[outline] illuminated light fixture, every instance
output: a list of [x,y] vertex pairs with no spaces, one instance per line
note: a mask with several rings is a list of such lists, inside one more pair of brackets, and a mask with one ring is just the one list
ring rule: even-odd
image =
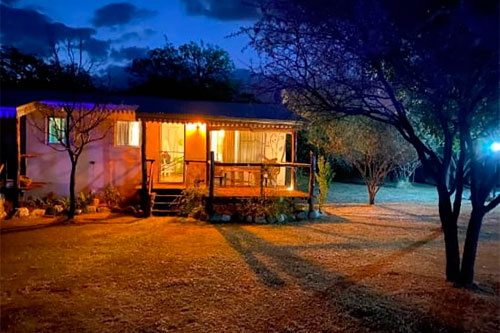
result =
[[186,125],[186,129],[189,131],[201,130],[204,131],[206,130],[206,124],[199,122],[195,123],[187,123]]
[[500,150],[500,142],[493,142],[490,147],[490,149],[494,152],[499,152]]

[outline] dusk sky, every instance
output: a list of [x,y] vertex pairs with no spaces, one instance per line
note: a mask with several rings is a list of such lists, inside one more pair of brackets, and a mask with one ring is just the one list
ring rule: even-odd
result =
[[33,53],[48,53],[53,40],[62,40],[77,33],[87,39],[86,48],[94,58],[99,58],[109,64],[124,65],[131,59],[146,53],[148,49],[163,46],[166,36],[175,46],[191,41],[201,41],[218,45],[228,51],[237,68],[246,68],[252,59],[256,59],[255,53],[250,49],[243,50],[248,42],[245,36],[227,37],[243,26],[251,25],[259,14],[243,0],[145,0],[107,1],[91,0],[81,1],[59,0],[1,0],[1,45],[12,45],[23,51]]

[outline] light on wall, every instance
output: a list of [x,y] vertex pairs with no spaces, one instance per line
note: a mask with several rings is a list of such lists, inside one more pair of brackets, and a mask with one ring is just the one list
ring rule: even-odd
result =
[[205,123],[197,122],[195,123],[187,123],[186,126],[186,130],[189,131],[193,131],[197,130],[206,131],[206,125]]

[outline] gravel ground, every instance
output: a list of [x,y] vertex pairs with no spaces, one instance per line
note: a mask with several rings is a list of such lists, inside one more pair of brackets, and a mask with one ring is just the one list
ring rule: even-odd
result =
[[[208,224],[188,219],[174,218],[138,219],[124,216],[84,215],[73,225],[49,225],[50,221],[30,223],[30,229],[17,229],[24,221],[13,221],[1,233],[1,330],[7,332],[353,332],[494,332],[499,330],[500,252],[498,223],[499,209],[487,216],[482,232],[475,275],[481,289],[475,292],[455,288],[444,280],[443,241],[434,205],[407,203],[387,203],[373,206],[358,204],[330,204],[326,209],[331,215],[318,221],[275,225]],[[458,231],[463,242],[466,213]]]

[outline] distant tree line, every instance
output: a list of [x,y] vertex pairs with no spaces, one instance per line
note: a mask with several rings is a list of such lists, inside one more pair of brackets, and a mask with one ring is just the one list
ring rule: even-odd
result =
[[[253,95],[243,92],[239,83],[230,76],[234,70],[234,65],[227,52],[219,47],[202,42],[198,43],[192,42],[176,47],[172,44],[167,42],[163,47],[153,49],[144,57],[134,59],[126,68],[126,72],[130,74],[129,88],[118,92],[123,93],[184,99],[230,101],[256,101]],[[52,56],[44,58],[31,54],[26,54],[13,47],[3,46],[0,50],[0,83],[3,89],[71,91],[86,92],[102,90],[108,90],[111,85],[107,78],[95,74],[93,62],[74,61],[82,57],[77,45],[67,44],[66,51],[63,61],[56,50]]]

